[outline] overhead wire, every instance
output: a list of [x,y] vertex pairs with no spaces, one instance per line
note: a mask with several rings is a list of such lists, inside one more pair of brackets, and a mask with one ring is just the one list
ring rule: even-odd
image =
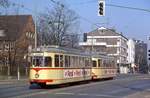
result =
[[[83,20],[87,22],[90,24],[95,26],[99,28],[100,26],[98,24],[93,23],[93,22],[86,18],[80,15],[76,12],[79,16]],[[53,3],[57,5],[64,5],[59,2],[57,2],[53,0],[50,0]],[[96,0],[89,0],[90,1],[84,2],[84,3],[90,3]],[[83,2],[82,2],[83,3]]]
[[[133,7],[124,6],[113,4],[106,4],[106,6],[108,6],[122,8],[128,9],[141,11],[150,12],[150,10],[148,9],[139,8]],[[19,6],[24,9],[31,12],[37,14],[41,14],[37,12],[36,12],[33,10],[24,6],[23,4],[20,4],[12,2],[10,3],[14,6]],[[82,16],[77,13],[81,19],[89,23],[98,27],[100,27],[100,26],[94,23],[88,19]],[[97,0],[89,0],[89,1],[77,3],[75,5],[77,4],[78,5],[86,4],[93,3]],[[53,3],[59,5],[63,7],[65,6],[59,2],[54,0],[49,0]]]
[[115,7],[128,9],[141,11],[150,12],[150,9],[146,9],[134,7],[123,6],[119,5],[111,4],[106,4],[106,6],[108,6]]

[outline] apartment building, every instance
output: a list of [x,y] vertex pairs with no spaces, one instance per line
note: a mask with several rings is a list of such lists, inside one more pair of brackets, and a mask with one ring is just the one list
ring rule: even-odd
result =
[[28,48],[33,47],[34,47],[34,23],[33,19],[31,15],[4,15],[0,16],[0,74],[6,74],[6,72],[8,72],[7,75],[13,74],[12,75],[16,74],[18,66],[24,70],[27,66],[26,63],[27,62],[25,58],[28,52]]
[[135,43],[136,43],[134,39],[129,39],[127,43],[128,47],[128,52],[127,61],[129,65],[130,72],[134,73],[136,65],[135,64]]
[[146,44],[145,42],[140,40],[136,40],[135,43],[135,57],[136,71],[142,73],[148,73],[148,69],[147,58],[147,50],[150,51],[146,48],[148,48],[147,42]]
[[102,27],[100,28],[99,28],[90,32],[84,34],[84,42],[80,42],[79,44],[82,48],[83,49],[90,52],[92,51],[99,52],[106,52],[107,54],[116,58],[118,67],[118,71],[121,73],[126,73],[128,72],[127,59],[127,54],[128,56],[127,51],[128,48],[127,43],[128,39],[120,33],[118,33],[114,30],[113,29],[109,29]]

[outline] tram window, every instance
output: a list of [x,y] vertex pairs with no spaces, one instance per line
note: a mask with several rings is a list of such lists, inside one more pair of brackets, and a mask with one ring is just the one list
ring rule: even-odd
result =
[[45,66],[47,66],[51,67],[52,65],[52,61],[51,57],[45,57]]
[[60,55],[60,67],[63,67],[63,55]]
[[85,66],[89,66],[89,63],[87,58],[85,61]]
[[33,66],[38,66],[42,67],[43,65],[42,66],[43,62],[43,57],[33,57]]
[[82,60],[80,56],[79,59],[79,66],[82,66]]
[[108,61],[108,67],[111,67],[112,65],[110,61]]
[[86,58],[82,57],[82,66],[85,67],[85,59]]
[[79,67],[79,58],[80,57],[76,56],[76,67]]
[[70,56],[68,56],[68,60],[69,58],[68,62],[69,60],[68,67],[70,67],[70,61],[71,63],[70,58]]
[[98,59],[98,67],[101,67],[101,63],[102,63],[101,59]]
[[81,62],[81,66],[84,67],[85,65],[84,57],[81,57],[81,61],[79,62]]
[[89,66],[93,65],[92,64],[92,61],[90,57],[89,59]]
[[110,61],[106,60],[106,66],[104,67],[109,67],[109,62]]
[[115,63],[116,62],[112,61],[112,67],[115,68]]
[[92,61],[93,65],[93,67],[96,67],[97,66],[96,61]]
[[75,65],[75,57],[74,56],[70,57],[72,58],[71,62],[71,66],[74,67]]
[[65,56],[65,67],[69,67],[69,57],[67,56]]
[[88,58],[86,58],[85,62],[85,66],[90,66],[90,59]]
[[59,55],[55,55],[55,67],[59,67]]
[[75,56],[75,66],[78,67],[78,58],[79,57]]
[[71,67],[75,67],[76,65],[76,63],[75,56],[71,56]]
[[74,66],[73,65],[73,59],[71,55],[70,57],[70,67]]
[[103,67],[106,67],[106,60],[104,60],[103,63]]

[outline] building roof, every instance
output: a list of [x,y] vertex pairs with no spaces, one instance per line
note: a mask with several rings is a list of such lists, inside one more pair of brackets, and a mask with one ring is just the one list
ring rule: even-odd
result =
[[0,39],[11,40],[16,40],[22,33],[25,27],[29,20],[30,17],[32,20],[32,16],[30,15],[1,15],[0,18],[0,30],[3,31],[1,35],[2,35],[4,36],[0,36]]
[[88,33],[87,32],[87,36],[121,36],[128,40],[122,33],[118,33],[113,29],[102,28],[104,27],[100,28],[99,28],[92,31]]

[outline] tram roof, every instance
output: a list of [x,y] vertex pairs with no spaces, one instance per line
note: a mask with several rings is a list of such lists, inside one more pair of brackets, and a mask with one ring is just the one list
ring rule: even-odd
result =
[[60,53],[73,54],[78,55],[91,56],[90,54],[81,50],[77,49],[69,48],[57,46],[41,46],[37,48],[32,50],[32,52],[49,52]]
[[38,52],[36,53],[43,52],[49,52],[60,53],[69,54],[78,55],[87,56],[91,56],[95,58],[114,58],[109,56],[104,52],[86,52],[82,50],[70,48],[63,47],[57,46],[50,45],[52,46],[41,46],[35,49],[35,48],[31,51],[34,52]]

